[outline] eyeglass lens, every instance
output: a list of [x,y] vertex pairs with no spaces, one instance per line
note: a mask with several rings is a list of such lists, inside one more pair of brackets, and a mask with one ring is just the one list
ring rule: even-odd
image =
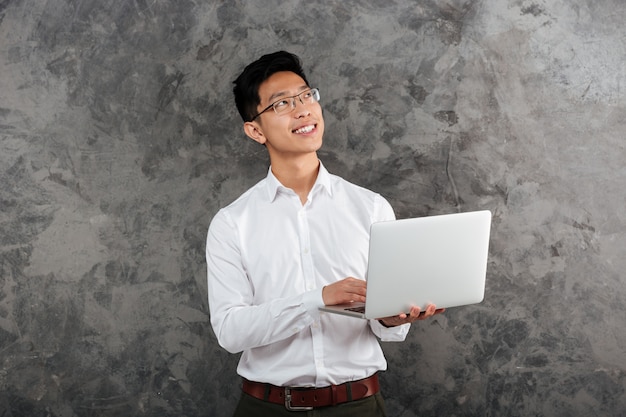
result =
[[289,112],[295,108],[297,99],[303,104],[311,104],[320,100],[319,90],[316,88],[314,88],[303,92],[296,96],[291,97],[280,100],[273,104],[274,111],[278,114],[283,114]]

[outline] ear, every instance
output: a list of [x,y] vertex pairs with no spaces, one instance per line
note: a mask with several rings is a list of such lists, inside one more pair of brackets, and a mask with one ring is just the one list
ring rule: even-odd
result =
[[261,130],[260,125],[256,122],[244,122],[244,131],[248,137],[257,142],[261,144],[265,144],[266,138]]

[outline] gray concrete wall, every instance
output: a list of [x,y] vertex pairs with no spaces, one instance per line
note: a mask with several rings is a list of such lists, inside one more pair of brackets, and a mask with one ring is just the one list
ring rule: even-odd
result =
[[320,156],[330,171],[384,194],[402,217],[490,208],[494,216],[485,302],[452,310],[437,319],[414,326],[405,344],[384,344],[391,368],[382,376],[391,416],[626,416],[626,253],[626,146],[626,8],[623,0],[415,0],[326,1],[0,0],[0,416],[228,416],[238,396],[237,358],[220,349],[210,328],[206,298],[204,239],[212,215],[264,175],[269,161],[263,148],[245,139],[231,96],[231,81],[246,63],[267,52],[285,48],[302,56],[311,82],[321,89],[328,133]]

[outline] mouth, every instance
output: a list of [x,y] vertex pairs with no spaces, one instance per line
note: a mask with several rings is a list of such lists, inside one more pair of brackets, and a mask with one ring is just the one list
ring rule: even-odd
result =
[[318,126],[315,124],[311,124],[309,125],[303,126],[296,129],[292,130],[292,133],[299,134],[307,134],[313,131]]

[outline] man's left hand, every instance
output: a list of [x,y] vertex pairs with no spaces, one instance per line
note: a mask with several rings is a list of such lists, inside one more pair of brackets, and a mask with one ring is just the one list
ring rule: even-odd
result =
[[409,313],[402,313],[396,316],[386,317],[378,320],[385,326],[388,327],[393,327],[398,326],[404,324],[411,323],[418,320],[423,320],[444,312],[446,308],[437,309],[435,305],[429,304],[424,312],[419,307],[413,306]]

